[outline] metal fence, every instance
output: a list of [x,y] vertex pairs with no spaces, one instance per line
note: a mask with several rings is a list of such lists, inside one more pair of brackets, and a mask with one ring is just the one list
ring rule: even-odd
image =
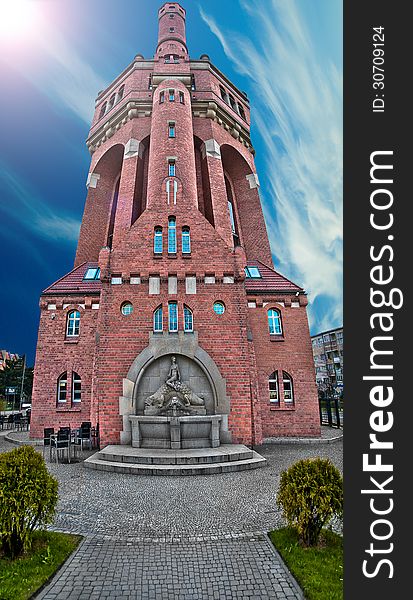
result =
[[340,399],[331,397],[327,397],[325,398],[319,399],[320,423],[327,426],[339,428],[343,426],[343,403]]

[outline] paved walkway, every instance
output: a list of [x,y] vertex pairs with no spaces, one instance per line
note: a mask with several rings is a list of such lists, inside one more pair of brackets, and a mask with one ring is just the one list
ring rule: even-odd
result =
[[[313,443],[269,444],[256,449],[267,458],[267,466],[253,471],[212,476],[174,477],[134,476],[88,470],[80,463],[64,464],[48,463],[49,470],[59,481],[59,500],[55,525],[58,530],[82,534],[86,539],[38,598],[49,600],[109,599],[166,600],[240,599],[244,598],[290,600],[304,597],[269,541],[265,532],[284,524],[275,502],[280,473],[298,459],[317,456],[329,458],[342,470],[342,441],[330,440],[342,432],[323,428],[323,442]],[[12,449],[13,445],[3,440],[0,434],[0,451]],[[14,434],[24,442],[26,435]]]
[[265,535],[256,536],[246,536],[241,539],[225,539],[207,542],[179,543],[145,543],[92,537],[86,538],[78,550],[45,590],[36,599],[43,600],[135,599],[144,600],[231,600],[247,598],[253,600],[271,599],[294,600],[304,597]]

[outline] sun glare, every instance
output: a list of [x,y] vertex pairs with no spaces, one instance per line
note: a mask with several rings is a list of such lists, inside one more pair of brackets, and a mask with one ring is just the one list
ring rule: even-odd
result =
[[7,40],[20,39],[28,34],[35,24],[35,0],[0,0],[0,41]]

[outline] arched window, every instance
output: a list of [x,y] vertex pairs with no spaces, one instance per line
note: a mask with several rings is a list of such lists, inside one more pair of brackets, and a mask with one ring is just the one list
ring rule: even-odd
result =
[[220,87],[220,92],[222,100],[224,100],[227,104],[228,102],[228,97],[225,89],[221,86]]
[[72,377],[72,403],[77,403],[81,402],[81,379],[79,375],[75,372],[73,372]]
[[156,332],[162,332],[163,330],[163,314],[162,305],[161,305],[154,311],[153,316],[153,331]]
[[67,328],[66,333],[68,337],[79,336],[80,326],[80,315],[79,311],[75,310],[69,312],[67,318]]
[[269,394],[270,402],[275,404],[279,404],[279,394],[278,375],[277,371],[274,371],[269,377],[268,383],[269,387]]
[[107,104],[108,103],[104,102],[101,108],[100,115],[99,114],[99,119],[103,117],[106,112]]
[[246,115],[243,106],[240,104],[238,104],[238,109],[239,115],[240,115],[242,119],[246,120]]
[[178,330],[178,307],[176,302],[169,302],[168,307],[168,324],[169,332],[177,332]]
[[237,110],[237,106],[235,101],[232,95],[229,95],[229,102],[232,109],[236,112]]
[[268,313],[268,317],[269,333],[272,335],[282,335],[281,315],[279,311],[275,309],[269,309],[267,315]]
[[169,217],[168,224],[168,253],[176,253],[177,249],[176,238],[176,221],[175,217]]
[[157,254],[161,254],[163,251],[163,234],[162,227],[156,227],[154,231],[154,253]]
[[119,90],[117,94],[117,102],[118,102],[122,99],[124,94],[124,90],[125,86],[123,85],[122,85]]
[[110,111],[114,105],[116,96],[115,92],[110,98],[108,106],[108,111]]
[[182,253],[185,254],[190,254],[191,252],[190,227],[183,227],[182,230]]
[[60,403],[65,403],[67,400],[67,373],[66,371],[60,375],[57,382],[57,402]]
[[185,305],[184,306],[184,331],[187,332],[193,332],[193,314],[191,309]]
[[230,214],[230,218],[232,231],[233,234],[236,234],[236,229],[234,213],[232,202],[229,199],[227,202],[229,214]]
[[283,376],[284,398],[284,402],[287,404],[293,404],[294,402],[293,382],[292,378],[287,372],[283,371]]

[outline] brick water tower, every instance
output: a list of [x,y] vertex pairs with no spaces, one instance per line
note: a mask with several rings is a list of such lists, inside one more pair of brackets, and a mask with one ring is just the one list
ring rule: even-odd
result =
[[248,98],[204,54],[198,60],[190,59],[186,41],[186,10],[174,1],[159,8],[158,40],[154,57],[148,60],[139,54],[98,96],[87,144],[92,157],[87,183],[88,191],[73,270],[43,291],[40,302],[41,313],[34,379],[31,436],[43,437],[43,427],[78,426],[85,420],[99,425],[101,444],[131,444],[131,416],[143,414],[148,402],[167,380],[172,358],[178,361],[181,381],[204,403],[206,415],[221,415],[221,437],[227,443],[257,444],[273,436],[317,436],[320,432],[317,396],[304,290],[275,271],[259,196],[259,186],[250,134],[250,110]]

